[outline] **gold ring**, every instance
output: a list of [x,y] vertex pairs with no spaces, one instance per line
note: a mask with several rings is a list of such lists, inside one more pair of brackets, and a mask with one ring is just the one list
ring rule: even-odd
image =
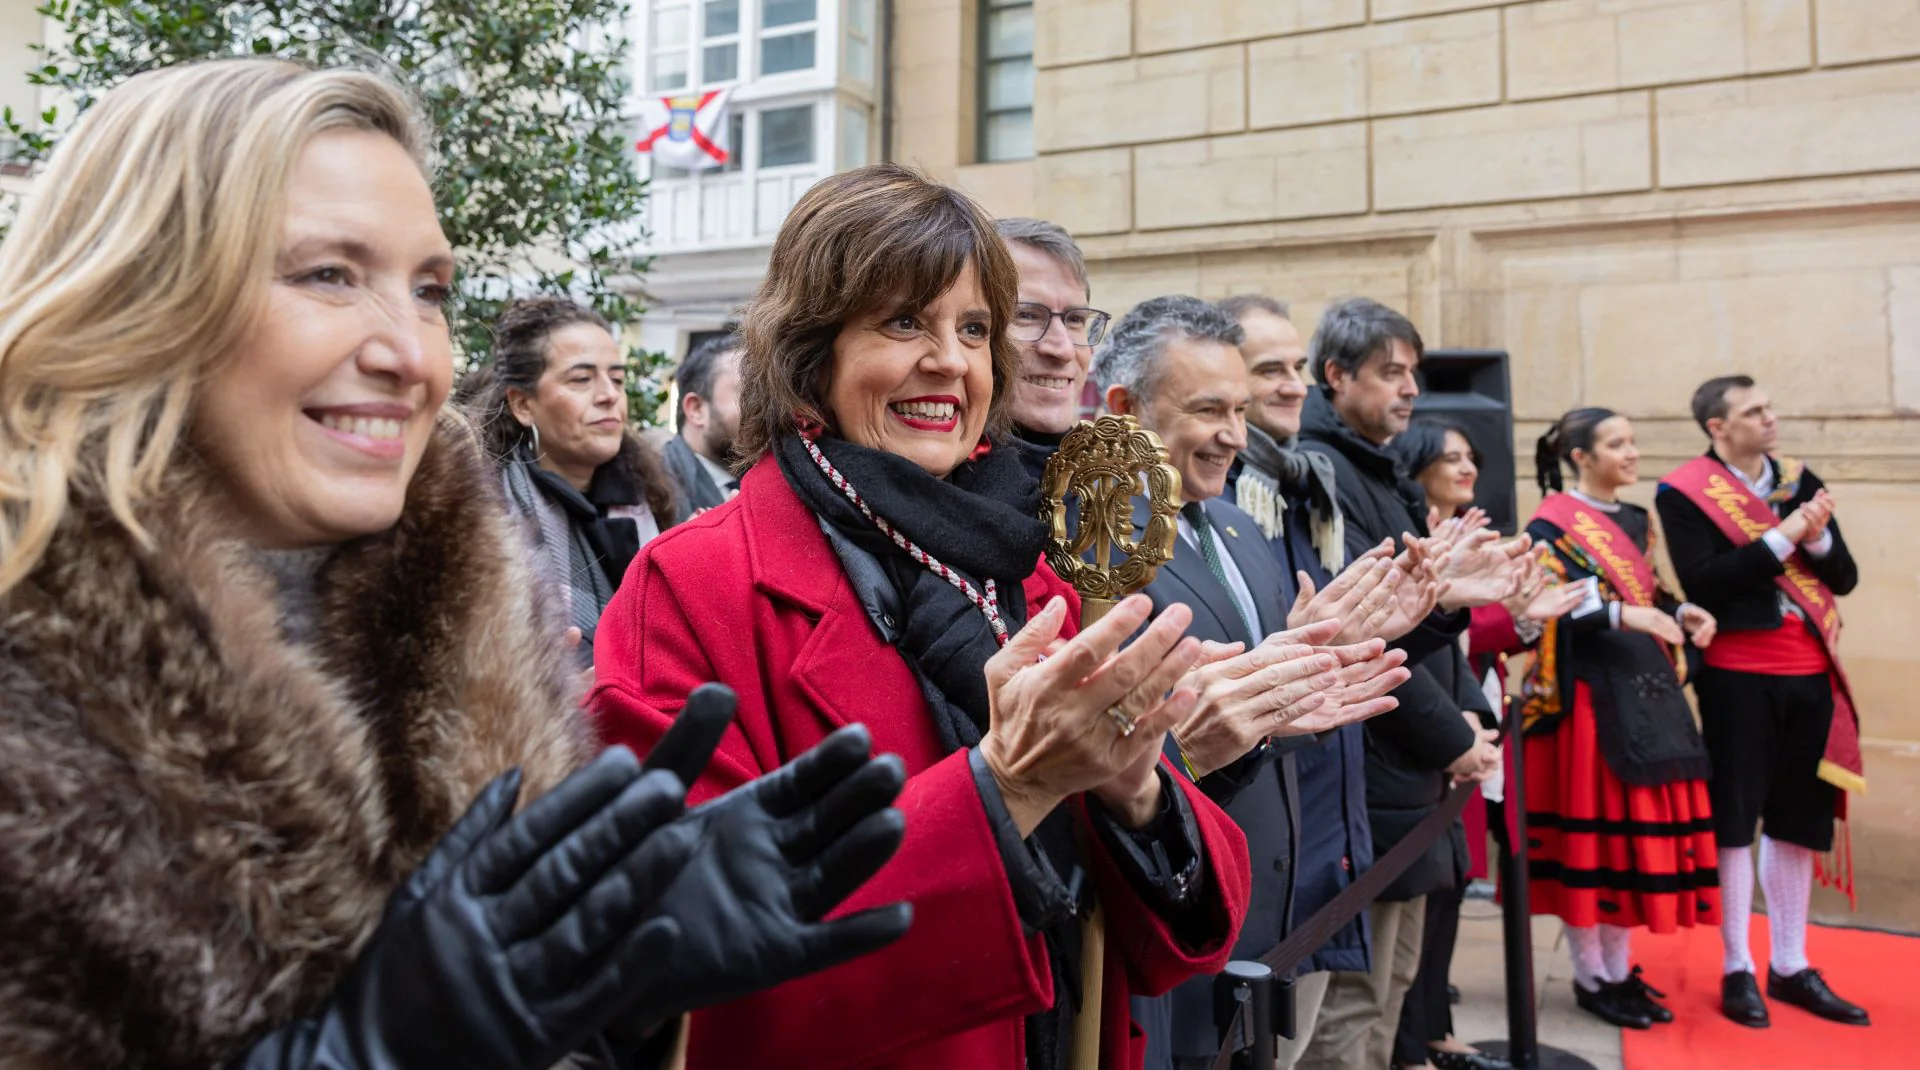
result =
[[1130,737],[1138,727],[1135,720],[1116,705],[1110,707],[1105,711],[1106,715],[1114,721],[1122,738]]

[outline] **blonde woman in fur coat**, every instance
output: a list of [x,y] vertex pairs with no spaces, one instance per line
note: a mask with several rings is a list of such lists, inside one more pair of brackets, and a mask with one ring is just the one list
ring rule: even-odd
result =
[[679,1014],[849,959],[899,937],[909,921],[903,905],[822,922],[898,846],[900,769],[855,728],[718,801],[688,811],[682,799],[731,715],[724,696],[690,701],[678,743],[643,766],[623,749],[590,760],[572,671],[531,581],[494,472],[468,429],[441,413],[453,370],[443,306],[454,267],[424,173],[424,133],[405,95],[378,76],[236,59],[143,74],[105,96],[69,134],[0,251],[0,1068],[533,1069],[572,1060],[640,1067],[671,1044]]

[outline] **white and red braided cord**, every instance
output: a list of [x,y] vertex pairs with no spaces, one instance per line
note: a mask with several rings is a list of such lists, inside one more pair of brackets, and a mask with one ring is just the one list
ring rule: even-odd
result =
[[802,434],[801,441],[816,464],[836,487],[883,533],[912,558],[959,590],[985,617],[998,643],[1003,646],[1009,638],[997,604],[997,588],[994,579],[986,579],[984,594],[966,579],[913,543],[884,518],[873,511],[846,478],[832,464],[810,438]]

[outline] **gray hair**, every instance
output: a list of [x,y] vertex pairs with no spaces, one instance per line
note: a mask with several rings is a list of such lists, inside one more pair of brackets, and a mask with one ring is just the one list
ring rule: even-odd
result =
[[1310,368],[1315,380],[1324,385],[1328,384],[1327,364],[1333,364],[1351,376],[1374,355],[1389,351],[1393,340],[1397,339],[1409,344],[1417,360],[1424,355],[1424,344],[1414,325],[1402,314],[1376,301],[1365,298],[1351,298],[1336,302],[1325,310],[1312,336],[1309,347]]
[[1124,386],[1132,397],[1142,403],[1150,401],[1164,374],[1164,357],[1167,343],[1177,338],[1239,346],[1246,336],[1236,321],[1215,305],[1188,295],[1172,295],[1153,298],[1136,305],[1118,321],[1092,363],[1091,374],[1103,390],[1116,385]]
[[1217,302],[1217,307],[1238,322],[1250,312],[1261,311],[1291,323],[1291,310],[1288,302],[1260,294],[1249,293],[1232,296]]
[[1003,242],[1023,244],[1051,257],[1068,268],[1081,286],[1091,295],[1090,283],[1084,255],[1068,231],[1053,222],[1027,217],[1010,217],[996,220],[995,226]]

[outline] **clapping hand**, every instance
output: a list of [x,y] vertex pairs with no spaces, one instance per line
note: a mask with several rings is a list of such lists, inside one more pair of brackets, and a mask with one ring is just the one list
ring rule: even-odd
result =
[[1182,680],[1201,655],[1200,641],[1182,637],[1193,615],[1184,605],[1169,606],[1131,643],[1121,646],[1148,618],[1152,602],[1137,594],[1121,601],[1101,619],[1063,644],[1056,642],[1065,619],[1066,601],[1055,598],[986,663],[991,725],[979,748],[1023,838],[1068,795],[1091,790],[1124,822],[1140,828],[1157,812],[1160,800],[1157,765],[1165,732],[1188,714],[1198,699],[1197,691]]
[[1717,622],[1713,615],[1701,607],[1688,602],[1682,606],[1676,615],[1676,620],[1685,631],[1695,647],[1703,650],[1709,647],[1717,632]]
[[1527,620],[1541,622],[1557,619],[1575,610],[1586,598],[1586,590],[1569,584],[1550,582],[1551,575],[1535,561],[1524,579],[1520,591],[1503,603],[1504,607],[1515,621]]
[[1341,628],[1331,641],[1338,644],[1352,644],[1381,635],[1381,630],[1393,616],[1396,605],[1395,594],[1406,579],[1406,573],[1396,567],[1391,554],[1392,542],[1388,539],[1352,563],[1322,591],[1317,591],[1309,574],[1303,570],[1297,573],[1299,591],[1287,621],[1290,630],[1325,620],[1340,620]]
[[1780,524],[1780,531],[1797,544],[1808,544],[1818,541],[1825,533],[1833,515],[1835,501],[1826,489],[1822,488],[1808,501],[1797,508]]

